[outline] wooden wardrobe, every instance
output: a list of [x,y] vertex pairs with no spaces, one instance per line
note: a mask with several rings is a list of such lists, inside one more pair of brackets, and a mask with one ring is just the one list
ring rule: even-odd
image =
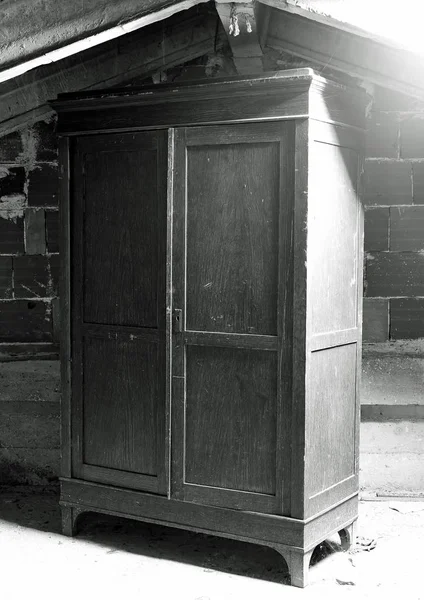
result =
[[61,179],[62,281],[62,454],[61,500],[64,532],[73,535],[78,515],[88,511],[113,514],[270,546],[281,552],[289,567],[292,585],[305,586],[312,549],[331,534],[340,531],[344,546],[351,544],[358,505],[359,382],[361,351],[362,263],[363,218],[360,197],[365,110],[363,93],[318,77],[309,68],[261,76],[64,95],[52,104],[59,114]]

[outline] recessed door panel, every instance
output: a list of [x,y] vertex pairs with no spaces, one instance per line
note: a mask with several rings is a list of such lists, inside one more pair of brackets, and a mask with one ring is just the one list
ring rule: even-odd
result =
[[131,326],[158,327],[158,259],[159,228],[158,217],[158,158],[156,149],[147,147],[121,148],[117,145],[89,152],[84,155],[85,189],[84,242],[84,322]]
[[84,453],[83,460],[85,464],[158,477],[159,472],[157,439],[160,396],[157,373],[160,360],[160,344],[140,339],[115,340],[87,337],[84,344]]
[[234,333],[250,333],[264,335],[277,335],[277,327],[279,164],[279,141],[265,142],[250,142],[187,147],[187,259],[187,329]]
[[185,446],[186,462],[186,481],[192,484],[275,495],[277,391],[277,353],[257,350],[211,347],[189,345],[186,352],[186,442]]

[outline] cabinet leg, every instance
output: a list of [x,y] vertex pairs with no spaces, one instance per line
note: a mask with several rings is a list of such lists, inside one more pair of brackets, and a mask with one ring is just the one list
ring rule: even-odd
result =
[[290,576],[291,586],[303,588],[308,585],[309,569],[310,562],[313,550],[311,550],[304,552],[300,550],[288,549],[281,549],[277,547],[275,549],[281,554],[286,561]]
[[342,548],[345,552],[350,549],[355,545],[357,533],[357,519],[352,524],[341,530],[339,533]]
[[82,511],[74,507],[65,506],[61,506],[62,522],[62,533],[67,536],[72,537],[77,534],[77,522],[78,518]]

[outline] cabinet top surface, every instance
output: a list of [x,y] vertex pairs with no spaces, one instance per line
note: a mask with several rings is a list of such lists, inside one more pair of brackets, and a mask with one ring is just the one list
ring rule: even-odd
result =
[[349,87],[323,78],[308,68],[260,74],[255,76],[241,76],[226,78],[205,79],[191,82],[153,84],[137,88],[111,89],[63,94],[50,104],[59,113],[58,133],[65,135],[139,128],[156,128],[285,119],[295,118],[302,119],[309,118],[351,126],[363,130],[365,126],[365,112],[366,94],[360,87]]
[[325,90],[346,94],[354,94],[360,102],[366,96],[360,87],[349,87],[326,79],[317,74],[310,68],[300,68],[249,76],[244,75],[232,77],[207,79],[174,83],[167,83],[151,84],[137,87],[118,89],[109,89],[93,91],[59,94],[57,99],[50,102],[53,107],[58,111],[82,108],[90,104],[97,106],[106,104],[110,105],[117,102],[126,104],[151,103],[171,98],[175,99],[221,97],[236,95],[241,93],[258,94],[288,90],[305,91],[312,87],[321,92]]

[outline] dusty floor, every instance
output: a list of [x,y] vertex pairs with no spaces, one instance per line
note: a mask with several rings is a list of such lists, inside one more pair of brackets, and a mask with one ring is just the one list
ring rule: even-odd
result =
[[407,600],[424,600],[424,502],[360,502],[359,535],[377,540],[374,550],[349,553],[331,550],[327,544],[316,551],[311,569],[310,586],[302,591],[283,584],[287,579],[284,561],[276,552],[258,546],[105,516],[87,515],[81,523],[81,531],[77,538],[69,539],[60,534],[60,515],[56,494],[3,490],[0,494],[0,533],[1,597],[8,600],[32,598],[55,599],[79,598],[83,600],[91,598],[199,600],[226,600],[319,598],[400,598]]

